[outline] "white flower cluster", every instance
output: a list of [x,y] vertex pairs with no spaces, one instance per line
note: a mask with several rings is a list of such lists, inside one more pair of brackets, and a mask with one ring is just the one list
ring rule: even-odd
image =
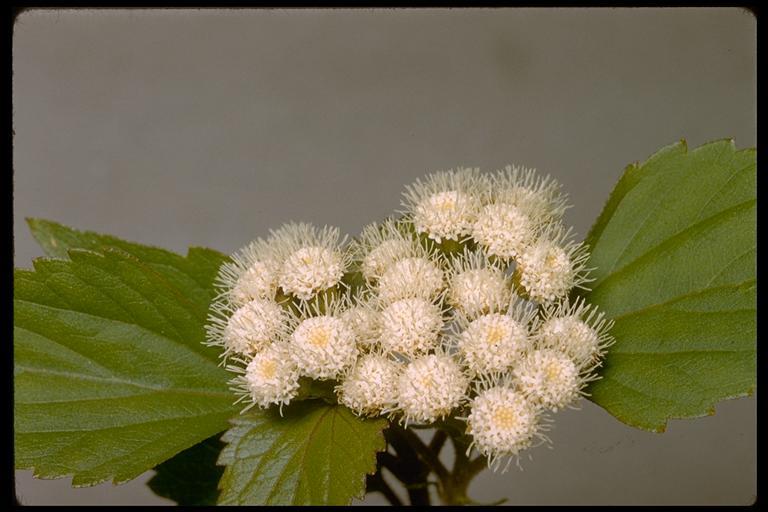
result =
[[255,405],[262,407],[287,404],[299,394],[301,377],[316,379],[334,379],[341,375],[358,359],[358,345],[355,324],[342,316],[349,311],[349,294],[341,281],[351,264],[350,254],[345,247],[346,238],[340,237],[339,230],[334,228],[318,229],[307,223],[290,223],[271,233],[269,238],[256,240],[232,256],[232,260],[221,267],[216,283],[221,292],[212,304],[207,329],[207,344],[221,347],[223,361],[227,369],[238,375],[231,382],[240,399],[248,402],[247,409]]
[[588,284],[587,250],[561,222],[568,205],[558,183],[529,169],[510,166],[490,175],[464,168],[436,173],[407,187],[402,216],[370,225],[349,245],[334,228],[319,229],[307,224],[289,224],[240,250],[221,268],[217,281],[221,292],[212,306],[207,343],[221,348],[225,366],[238,375],[230,382],[247,408],[286,404],[300,396],[303,381],[329,381],[339,402],[361,416],[386,415],[405,424],[428,425],[451,417],[465,420],[474,446],[495,469],[517,457],[521,450],[547,440],[548,413],[574,404],[583,394],[612,339],[608,333],[612,323],[581,299],[569,299],[570,291]]

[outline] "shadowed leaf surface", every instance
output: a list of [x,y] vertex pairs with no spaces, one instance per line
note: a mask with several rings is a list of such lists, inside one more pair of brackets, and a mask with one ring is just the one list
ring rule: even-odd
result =
[[185,450],[156,467],[157,474],[146,483],[155,494],[170,499],[183,506],[212,505],[216,504],[219,493],[217,486],[223,471],[222,467],[215,464],[224,445],[219,439],[219,434]]

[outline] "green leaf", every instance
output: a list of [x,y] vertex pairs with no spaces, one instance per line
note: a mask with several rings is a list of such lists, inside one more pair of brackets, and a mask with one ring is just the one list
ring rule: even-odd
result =
[[209,305],[215,294],[212,284],[222,263],[229,257],[212,249],[196,247],[190,248],[186,257],[167,250],[126,241],[118,238],[89,231],[80,231],[49,220],[39,219],[27,219],[32,234],[47,255],[56,258],[67,258],[69,249],[76,248],[102,252],[106,249],[118,249],[135,257],[169,282],[185,296],[200,317],[204,320],[207,315]]
[[212,505],[216,504],[219,493],[217,486],[224,469],[215,464],[224,445],[216,435],[180,453],[156,467],[157,474],[146,483],[155,494],[173,500],[179,505],[185,506]]
[[299,505],[350,504],[352,497],[362,497],[365,492],[366,475],[376,471],[376,452],[387,448],[382,432],[387,423],[383,419],[361,420],[343,406],[330,405],[319,400],[296,402],[283,409],[283,418],[274,410],[249,414],[232,420],[233,426],[221,439],[228,444],[221,453],[219,464],[227,465],[219,485],[222,490],[219,504]]
[[592,399],[626,424],[654,431],[663,431],[667,420],[713,414],[716,401],[750,394],[754,390],[756,359],[756,151],[751,149],[737,151],[732,140],[712,142],[689,152],[684,141],[664,148],[643,164],[629,165],[586,240],[593,250],[589,265],[594,267],[592,289],[585,297],[617,322],[611,332],[618,342],[609,349],[601,379],[591,386]]
[[212,274],[189,262],[196,257],[183,258],[177,255],[162,259],[164,251],[146,248],[147,262],[136,256],[142,252],[140,246],[109,238],[116,247],[102,246],[102,253],[79,249],[68,250],[69,260],[37,259],[33,271],[16,269],[14,277],[14,416],[16,468],[33,469],[37,477],[54,478],[72,474],[74,486],[91,485],[111,478],[116,484],[127,481],[182,451],[227,428],[227,419],[238,411],[227,387],[228,373],[217,365],[217,350],[202,345],[208,298],[211,294]]

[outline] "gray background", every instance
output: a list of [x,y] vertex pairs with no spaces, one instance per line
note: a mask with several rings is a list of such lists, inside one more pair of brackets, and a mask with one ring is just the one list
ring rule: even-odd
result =
[[[290,219],[332,224],[353,235],[398,207],[403,185],[428,172],[464,164],[491,170],[510,162],[534,166],[562,181],[574,204],[566,219],[585,235],[626,164],[643,160],[662,146],[685,137],[691,146],[731,136],[740,148],[756,144],[755,18],[744,9],[699,9],[272,10],[28,11],[16,21],[14,39],[14,95],[15,265],[27,267],[41,252],[28,233],[23,217],[41,217],[179,251],[194,244],[230,252]],[[716,416],[670,423],[666,434],[651,434],[624,426],[600,408],[585,401],[582,410],[557,413],[553,450],[533,449],[533,460],[504,475],[485,472],[470,488],[474,498],[491,501],[508,495],[511,504],[747,504],[756,495],[756,398],[720,403]],[[70,489],[69,480],[35,481],[28,470],[16,472],[19,499],[28,504],[165,504],[143,485],[153,472],[125,485]],[[365,503],[382,503],[377,494]]]

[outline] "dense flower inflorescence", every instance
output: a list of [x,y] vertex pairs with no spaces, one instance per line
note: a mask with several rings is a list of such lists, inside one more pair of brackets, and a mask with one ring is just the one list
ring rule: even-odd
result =
[[508,166],[489,175],[469,168],[437,172],[407,187],[401,216],[366,226],[359,237],[348,244],[337,228],[320,228],[304,223],[289,223],[240,249],[221,269],[215,283],[220,291],[211,308],[206,344],[220,348],[223,365],[236,375],[229,383],[246,407],[283,406],[318,392],[313,382],[326,382],[327,400],[335,400],[362,417],[385,415],[405,425],[426,425],[453,418],[465,421],[472,448],[488,458],[489,467],[505,469],[525,449],[547,441],[549,413],[574,405],[583,395],[613,340],[609,333],[612,322],[582,299],[570,299],[571,291],[589,284],[588,250],[561,221],[568,202],[556,181],[527,168]]

